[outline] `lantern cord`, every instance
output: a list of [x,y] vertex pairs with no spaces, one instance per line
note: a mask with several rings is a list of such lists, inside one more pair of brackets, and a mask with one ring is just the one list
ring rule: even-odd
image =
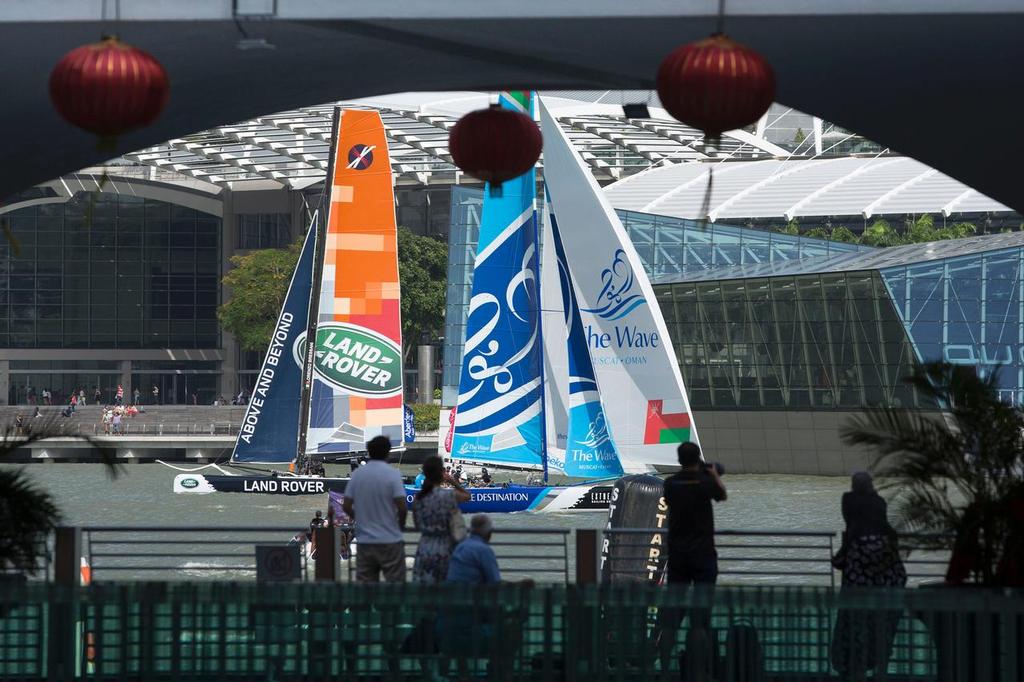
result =
[[[709,162],[708,175],[708,180],[699,213],[699,229],[704,230],[710,218],[710,208],[711,196],[713,189],[713,170],[715,164]],[[712,148],[717,149],[720,139],[720,135],[711,135],[705,134],[705,151],[709,152]]]
[[715,34],[725,34],[725,29],[724,25],[725,21],[725,6],[726,0],[719,0],[718,5],[718,13]]

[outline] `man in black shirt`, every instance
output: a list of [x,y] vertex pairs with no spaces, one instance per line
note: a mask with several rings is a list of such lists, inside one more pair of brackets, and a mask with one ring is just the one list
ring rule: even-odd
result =
[[717,578],[717,555],[714,543],[714,518],[711,501],[724,501],[727,497],[726,489],[715,467],[702,462],[700,447],[694,443],[683,443],[677,450],[681,471],[666,480],[664,487],[664,496],[668,509],[669,532],[668,537],[668,583],[715,583]]
[[[668,549],[667,580],[670,585],[713,585],[717,579],[718,569],[714,538],[714,520],[712,501],[725,501],[727,493],[716,467],[703,462],[699,446],[694,443],[683,443],[676,449],[681,470],[664,482],[664,499],[668,509]],[[659,611],[659,625],[654,636],[661,653],[663,670],[667,669],[669,659],[683,615],[682,609],[664,608]],[[710,626],[710,613],[708,609],[695,608],[691,614],[691,634],[687,639],[688,657],[698,660],[709,660],[710,641],[706,632]],[[704,656],[694,650],[695,646],[706,650]]]

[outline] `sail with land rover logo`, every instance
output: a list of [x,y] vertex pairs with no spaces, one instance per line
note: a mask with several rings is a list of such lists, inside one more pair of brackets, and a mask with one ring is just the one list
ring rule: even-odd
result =
[[[379,434],[388,437],[396,451],[403,448],[403,396],[402,349],[396,224],[392,173],[383,123],[378,112],[366,110],[344,110],[336,143],[327,217],[313,359],[313,380],[308,419],[306,454],[329,457],[364,450],[366,442]],[[305,334],[294,345],[294,355],[301,364],[305,349]]]

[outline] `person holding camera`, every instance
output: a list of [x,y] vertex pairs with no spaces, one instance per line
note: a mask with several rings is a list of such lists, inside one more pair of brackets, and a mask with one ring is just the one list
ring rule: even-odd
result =
[[720,502],[726,500],[727,493],[716,465],[703,462],[700,447],[694,443],[682,443],[677,450],[681,470],[664,482],[664,496],[668,511],[669,532],[668,537],[668,582],[688,584],[716,583],[718,570],[714,536],[714,515],[711,501]]
[[[668,543],[667,582],[671,585],[711,586],[716,582],[718,573],[717,555],[714,539],[714,517],[712,501],[719,502],[726,500],[727,494],[718,465],[703,462],[700,447],[695,443],[683,443],[676,449],[681,470],[664,482],[664,500],[668,510]],[[690,612],[691,634],[687,639],[687,658],[691,659],[688,664],[702,666],[700,661],[710,649],[707,631],[710,626],[710,610],[698,608]],[[675,642],[675,636],[683,617],[682,609],[668,608],[659,612],[659,626],[655,637],[665,666]]]

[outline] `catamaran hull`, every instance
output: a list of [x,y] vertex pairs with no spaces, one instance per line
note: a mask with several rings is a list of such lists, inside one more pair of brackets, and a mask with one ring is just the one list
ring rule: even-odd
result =
[[289,476],[246,476],[208,475],[187,473],[175,476],[172,492],[184,494],[238,493],[282,495],[323,495],[330,491],[343,492],[348,481],[348,478],[332,478]]
[[[535,486],[513,485],[506,487],[488,487],[466,488],[471,495],[470,501],[460,505],[461,512],[469,514],[480,513],[548,512],[577,511],[599,511],[608,510],[613,486],[605,484],[581,484],[566,486]],[[418,489],[412,486],[406,486],[406,496],[410,509]]]

